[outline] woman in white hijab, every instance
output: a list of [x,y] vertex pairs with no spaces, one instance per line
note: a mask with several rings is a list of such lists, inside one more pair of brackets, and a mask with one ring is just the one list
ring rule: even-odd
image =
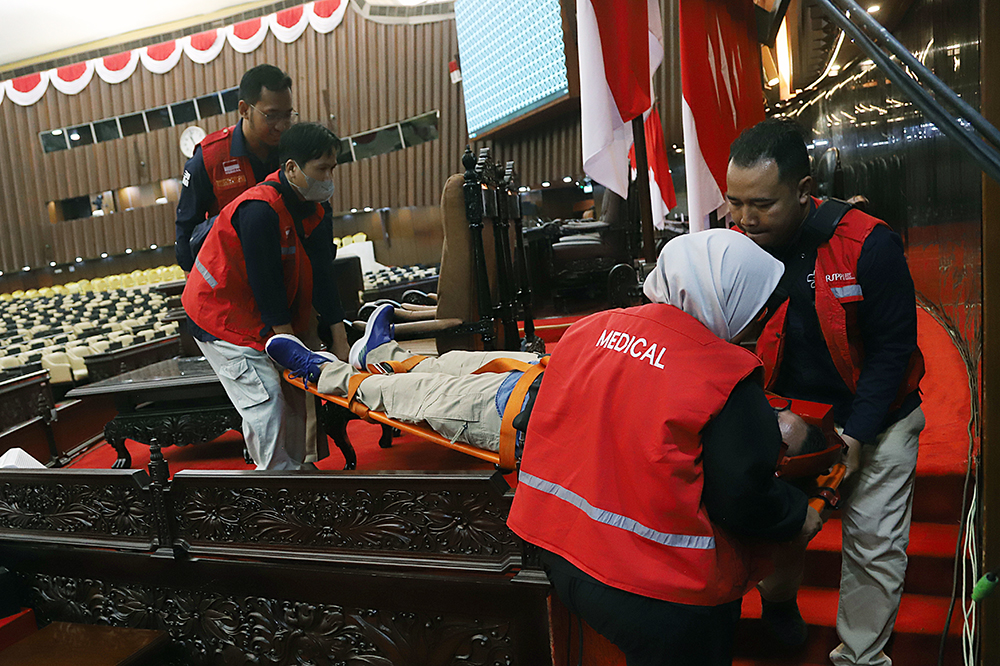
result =
[[755,319],[776,287],[784,271],[784,265],[743,234],[723,229],[714,229],[676,237],[669,241],[660,253],[656,266],[643,285],[644,294],[653,302],[673,305],[697,319],[723,340],[731,341]]

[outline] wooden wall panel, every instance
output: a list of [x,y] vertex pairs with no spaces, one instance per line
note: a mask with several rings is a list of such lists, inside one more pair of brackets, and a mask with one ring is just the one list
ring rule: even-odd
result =
[[[450,83],[447,64],[459,51],[454,21],[417,25],[387,25],[369,22],[348,10],[342,25],[325,36],[308,29],[296,43],[285,45],[269,34],[262,46],[251,54],[239,54],[226,45],[218,58],[207,65],[197,65],[184,56],[171,72],[158,76],[140,66],[125,83],[110,85],[95,77],[83,93],[70,97],[50,88],[40,102],[25,108],[4,99],[0,110],[0,271],[19,271],[22,266],[47,267],[48,262],[67,263],[79,256],[87,258],[173,243],[174,205],[161,205],[95,218],[49,223],[46,202],[180,177],[184,160],[177,145],[183,126],[50,154],[42,154],[38,133],[168,104],[237,85],[245,69],[268,61],[288,71],[294,80],[293,96],[302,120],[328,123],[340,136],[360,132],[434,110],[440,110],[440,138],[424,145],[337,168],[334,210],[388,207],[437,206],[446,177],[461,170],[460,158],[467,141],[461,86]],[[493,144],[496,157],[518,160],[522,183],[533,185],[567,175],[582,177],[580,113],[576,112]],[[667,56],[665,65],[655,77],[668,143],[680,141],[680,89],[676,53],[676,0],[661,0]],[[236,121],[235,112],[197,121],[210,133]]]

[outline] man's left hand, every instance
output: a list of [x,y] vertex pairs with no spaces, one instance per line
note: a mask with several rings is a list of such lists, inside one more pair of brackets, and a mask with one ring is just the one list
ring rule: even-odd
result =
[[861,469],[862,464],[861,455],[862,443],[855,438],[845,434],[840,435],[847,447],[843,460],[846,467],[845,480]]
[[330,327],[331,332],[332,344],[329,351],[346,363],[348,360],[350,350],[350,346],[348,343],[346,330],[343,324],[337,323]]

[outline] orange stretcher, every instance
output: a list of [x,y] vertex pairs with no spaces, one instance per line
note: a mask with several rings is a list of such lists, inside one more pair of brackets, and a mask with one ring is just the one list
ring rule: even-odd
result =
[[[347,396],[336,396],[319,392],[316,386],[310,386],[301,378],[293,376],[287,369],[283,374],[287,381],[323,399],[345,408],[364,420],[387,425],[431,442],[492,463],[505,473],[515,471],[518,463],[515,450],[517,434],[512,422],[519,412],[529,386],[544,370],[548,357],[541,358],[538,364],[529,364],[509,359],[497,359],[476,370],[473,374],[480,374],[488,372],[503,373],[518,369],[524,373],[515,385],[502,416],[499,448],[498,452],[489,451],[443,437],[424,424],[415,424],[396,420],[383,413],[372,411],[353,398],[363,380],[373,373],[359,373],[351,377]],[[396,372],[406,372],[425,357],[411,357],[407,363],[391,364]]]
[[[498,359],[486,364],[474,373],[520,371],[524,372],[513,390],[502,418],[499,452],[489,451],[443,437],[425,424],[415,424],[396,420],[383,413],[372,411],[354,399],[361,382],[373,374],[365,372],[354,375],[350,380],[347,396],[337,396],[323,393],[289,371],[284,372],[285,379],[294,385],[348,410],[366,421],[387,425],[430,442],[492,463],[505,473],[516,470],[518,462],[515,451],[517,433],[513,426],[513,419],[518,414],[529,385],[544,371],[548,358],[543,356],[538,364],[529,364],[509,359]],[[840,461],[844,443],[833,427],[832,406],[801,400],[792,400],[771,394],[771,406],[787,408],[822,430],[830,446],[821,452],[790,458],[782,453],[775,475],[789,477],[816,477],[816,494],[808,503],[820,513],[826,508],[836,509],[839,505],[839,494],[837,490],[845,475],[846,468]],[[389,364],[394,372],[406,372],[426,357],[414,356],[405,362]]]

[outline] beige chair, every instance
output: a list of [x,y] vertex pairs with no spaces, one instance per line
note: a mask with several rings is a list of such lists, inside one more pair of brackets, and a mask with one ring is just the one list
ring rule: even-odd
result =
[[[431,306],[404,304],[395,310],[395,332],[397,339],[412,339],[422,337],[435,337],[438,354],[455,349],[480,349],[484,346],[480,336],[470,330],[483,319],[493,316],[493,312],[480,315],[477,279],[480,274],[475,267],[473,248],[473,238],[466,213],[463,174],[454,174],[447,180],[443,189],[440,207],[444,236],[440,269],[438,277],[437,305]],[[493,228],[490,224],[485,224],[482,232],[483,258],[492,298],[495,303],[498,290]],[[496,349],[520,347],[520,340],[504,342],[498,321],[493,332]],[[355,323],[355,328],[363,328],[363,324]]]
[[74,380],[73,375],[73,370],[66,352],[50,352],[42,356],[41,360],[42,368],[49,372],[50,380],[53,385],[62,384],[73,384]]
[[165,331],[167,336],[176,334],[179,326],[178,322],[170,322],[163,324],[157,324],[154,329],[158,327],[160,331],[161,330]]
[[83,382],[88,379],[89,373],[84,359],[93,353],[89,346],[75,346],[67,349],[66,352],[73,374],[74,382],[79,383]]
[[130,334],[113,334],[108,338],[112,342],[120,342],[122,347],[127,347],[132,345],[135,341],[135,337]]

